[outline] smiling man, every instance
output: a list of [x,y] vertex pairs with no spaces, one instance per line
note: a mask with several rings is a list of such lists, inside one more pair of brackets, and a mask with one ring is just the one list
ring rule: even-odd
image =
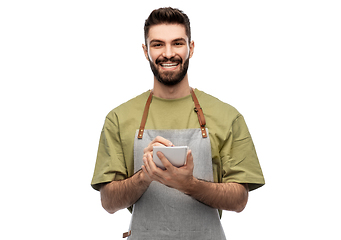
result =
[[[194,43],[191,38],[189,17],[180,10],[171,8],[162,8],[153,11],[145,22],[145,43],[142,47],[154,75],[154,85],[152,91],[147,91],[114,109],[107,115],[101,135],[92,185],[95,190],[100,190],[102,205],[110,214],[127,207],[133,212],[129,231],[123,235],[131,239],[196,239],[200,240],[215,239],[226,239],[220,220],[222,210],[241,212],[245,207],[248,200],[248,192],[256,189],[264,185],[264,179],[251,137],[242,115],[233,107],[201,91],[190,87],[187,73],[189,61],[194,52]],[[182,167],[176,167],[160,152],[156,153],[165,168],[158,168],[153,161],[153,146],[173,147],[178,146],[189,146],[186,162]]]
[[[173,86],[179,83],[183,80],[188,81],[187,76],[187,72],[189,64],[189,58],[192,56],[194,47],[194,42],[190,42],[183,25],[175,24],[168,24],[164,23],[150,28],[146,41],[149,41],[143,47],[147,60],[149,60],[152,71],[156,79],[161,83],[168,86]],[[174,35],[179,37],[174,39]]]

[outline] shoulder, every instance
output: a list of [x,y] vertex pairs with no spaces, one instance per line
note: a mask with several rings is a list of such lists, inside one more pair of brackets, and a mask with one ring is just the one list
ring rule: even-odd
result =
[[107,116],[107,119],[112,120],[121,119],[121,120],[130,118],[132,116],[136,115],[140,116],[144,109],[145,104],[150,93],[151,92],[147,91],[137,96],[118,106],[109,112]]
[[199,90],[195,90],[200,104],[203,109],[205,115],[216,115],[220,117],[218,118],[228,118],[233,119],[233,120],[237,118],[241,115],[237,109],[229,104],[225,102],[224,102],[217,98],[211,95]]

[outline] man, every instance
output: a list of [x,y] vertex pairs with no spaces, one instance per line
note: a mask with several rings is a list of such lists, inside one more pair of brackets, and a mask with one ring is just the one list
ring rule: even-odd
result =
[[[143,50],[154,74],[154,89],[144,93],[114,109],[107,115],[101,136],[95,170],[91,186],[101,193],[102,206],[111,214],[126,207],[133,211],[129,232],[123,236],[129,236],[129,240],[140,239],[226,239],[218,216],[224,210],[240,212],[245,208],[248,198],[248,192],[264,185],[264,180],[252,140],[242,115],[233,107],[201,91],[192,89],[189,84],[187,70],[194,51],[194,43],[191,39],[190,24],[187,15],[178,9],[162,8],[153,11],[145,22],[145,42]],[[157,168],[153,160],[153,146],[169,146],[189,146],[185,165],[178,168],[173,166],[161,152],[156,153],[166,169]]]

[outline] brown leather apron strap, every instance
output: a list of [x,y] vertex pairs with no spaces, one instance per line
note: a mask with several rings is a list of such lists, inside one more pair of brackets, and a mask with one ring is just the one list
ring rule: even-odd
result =
[[198,118],[200,126],[202,133],[203,138],[206,138],[207,136],[206,127],[205,129],[206,122],[202,109],[194,92],[193,88],[191,88],[191,93],[193,101],[194,101],[195,107],[194,109],[198,116]]
[[[205,118],[201,107],[195,94],[193,88],[190,89],[190,90],[195,107],[194,110],[197,114],[200,126],[201,131],[202,133],[202,137],[205,138],[207,137],[207,134],[205,126],[206,124]],[[146,103],[140,126],[138,135],[138,139],[142,139],[145,126],[146,123],[149,110],[149,107],[152,100],[153,92],[154,91],[151,91]]]
[[147,100],[144,111],[140,126],[138,135],[138,139],[142,139],[145,126],[148,114],[150,104],[152,100],[153,92],[151,89],[150,94]]
[[130,236],[131,235],[131,231],[123,233],[123,238],[126,238]]

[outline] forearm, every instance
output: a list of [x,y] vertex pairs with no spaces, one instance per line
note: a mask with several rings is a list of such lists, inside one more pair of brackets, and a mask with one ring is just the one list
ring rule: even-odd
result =
[[141,171],[131,177],[127,179],[120,181],[112,181],[112,182],[102,186],[100,190],[101,196],[101,200],[103,208],[108,212],[112,214],[121,209],[129,207],[135,203],[142,195],[147,189],[151,181],[146,180],[143,176],[143,172]]
[[248,189],[247,184],[229,183],[215,183],[199,180],[194,177],[185,192],[186,194],[191,196],[201,202],[207,205],[217,209],[233,211],[237,212],[241,212],[245,207],[248,200]]

